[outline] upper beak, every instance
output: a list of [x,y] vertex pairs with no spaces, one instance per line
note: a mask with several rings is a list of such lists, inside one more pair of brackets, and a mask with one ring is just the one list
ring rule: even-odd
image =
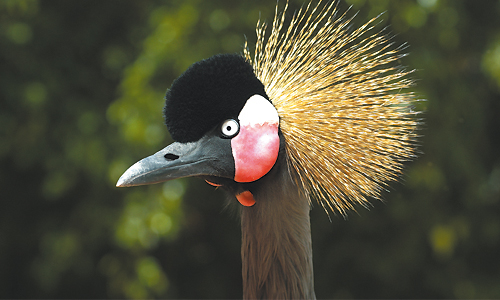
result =
[[118,187],[123,187],[152,184],[183,177],[202,176],[200,175],[223,177],[233,179],[235,172],[234,161],[231,150],[230,140],[221,138],[217,136],[205,136],[195,142],[183,143],[175,142],[156,153],[139,161],[130,167],[119,179],[116,185]]

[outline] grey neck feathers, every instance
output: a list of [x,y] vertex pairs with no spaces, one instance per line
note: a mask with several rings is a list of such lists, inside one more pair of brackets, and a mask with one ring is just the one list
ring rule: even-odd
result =
[[288,172],[280,169],[286,168],[286,162],[277,169],[273,169],[271,178],[262,183],[262,187],[253,195],[257,203],[251,207],[243,207],[241,213],[242,239],[242,247],[243,299],[315,299],[313,275],[312,250],[309,213],[310,207],[307,199],[299,193]]

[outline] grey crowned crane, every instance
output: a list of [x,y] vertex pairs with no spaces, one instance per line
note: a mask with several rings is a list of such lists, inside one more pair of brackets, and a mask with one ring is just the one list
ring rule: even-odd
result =
[[309,213],[312,199],[318,200],[324,208],[344,214],[356,205],[367,206],[367,197],[378,198],[383,187],[401,173],[403,162],[414,157],[416,132],[419,121],[411,107],[415,96],[406,90],[413,84],[408,72],[397,63],[404,54],[401,47],[394,47],[387,35],[374,29],[377,17],[356,29],[352,27],[352,19],[338,13],[335,1],[324,5],[320,2],[316,7],[309,4],[294,14],[289,24],[285,26],[286,5],[282,13],[276,12],[269,37],[265,38],[266,25],[260,21],[257,25],[257,42],[253,57],[246,46],[242,54],[220,54],[195,63],[173,82],[166,95],[164,114],[167,128],[175,142],[130,167],[118,181],[117,186],[124,187],[157,183],[183,177],[200,177],[210,184],[226,190],[234,203],[240,203],[242,239],[243,291],[245,299],[264,298],[278,299],[315,298]]

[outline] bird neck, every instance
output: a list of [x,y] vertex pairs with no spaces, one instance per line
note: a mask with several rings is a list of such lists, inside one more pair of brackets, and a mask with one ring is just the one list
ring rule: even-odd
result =
[[314,299],[313,266],[309,211],[310,212],[309,202],[304,196],[299,194],[296,186],[287,171],[273,170],[272,178],[268,178],[254,195],[256,202],[253,207],[242,207],[241,217],[242,233],[242,251],[243,299]]

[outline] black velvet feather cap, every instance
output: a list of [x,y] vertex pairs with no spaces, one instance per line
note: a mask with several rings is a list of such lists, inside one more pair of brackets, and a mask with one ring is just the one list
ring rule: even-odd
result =
[[166,94],[166,101],[164,109],[165,122],[172,137],[175,141],[183,143],[196,141],[209,131],[226,120],[231,118],[236,120],[240,112],[249,98],[257,93],[269,100],[263,85],[255,75],[253,68],[243,57],[237,54],[219,54],[195,63],[176,79]]

